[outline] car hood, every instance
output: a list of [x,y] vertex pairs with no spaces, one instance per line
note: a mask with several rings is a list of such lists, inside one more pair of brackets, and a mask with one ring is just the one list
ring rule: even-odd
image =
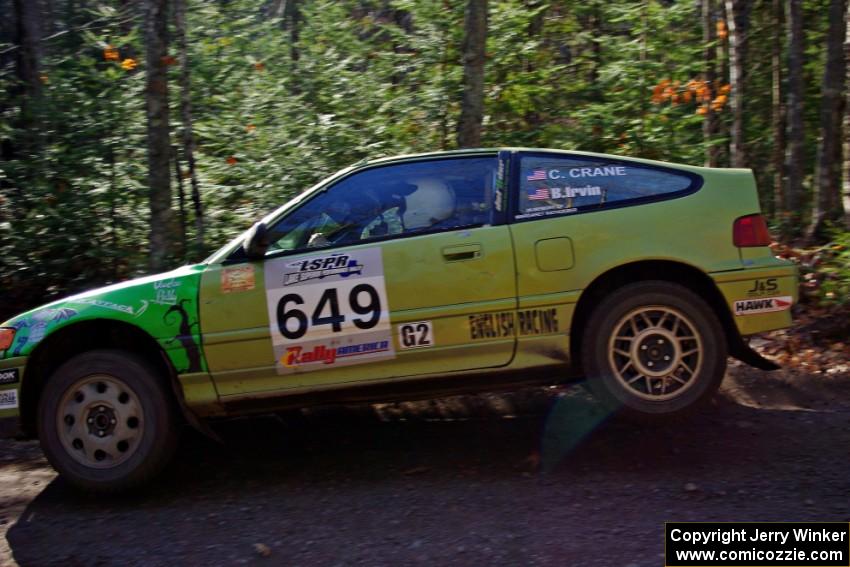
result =
[[28,355],[45,337],[68,325],[92,319],[109,319],[122,321],[140,327],[157,339],[172,337],[181,333],[179,328],[188,318],[197,321],[198,282],[205,265],[200,264],[182,267],[172,271],[131,280],[91,290],[52,302],[21,314],[5,322],[2,326],[16,328],[16,335],[11,347],[0,358]]

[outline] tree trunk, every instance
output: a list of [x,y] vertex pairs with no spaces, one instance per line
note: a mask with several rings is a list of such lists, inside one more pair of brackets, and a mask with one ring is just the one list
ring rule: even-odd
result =
[[41,90],[41,45],[40,41],[42,37],[39,3],[31,0],[15,0],[14,5],[17,18],[17,34],[19,48],[17,52],[17,75],[23,86],[25,96],[31,99],[37,97]]
[[[9,103],[19,105],[19,114],[12,127],[20,132],[16,137],[4,136],[0,143],[0,156],[5,161],[16,159],[32,160],[37,151],[39,102],[41,91],[41,36],[39,3],[31,0],[15,0],[13,4],[14,12],[14,42],[17,48],[13,50],[16,83],[9,86]],[[15,205],[12,209],[12,215],[17,220],[24,220],[28,210],[26,187],[36,171],[36,167],[27,167],[23,175],[11,182],[4,176],[0,176],[0,186],[9,188],[15,200]]]
[[[843,164],[843,192],[844,228],[850,231],[850,88],[846,92],[845,109],[843,120],[844,157]],[[846,85],[850,85],[850,3],[848,3],[848,10],[846,17],[848,23],[848,27],[845,39],[844,48],[846,71]]]
[[480,146],[483,115],[484,73],[487,27],[487,13],[488,9],[487,0],[468,0],[465,18],[465,31],[462,49],[462,54],[464,70],[463,79],[463,95],[460,118],[457,129],[457,141],[460,148]]
[[803,116],[804,93],[803,72],[804,41],[802,0],[788,0],[787,8],[788,46],[789,57],[788,70],[788,130],[786,158],[786,171],[787,175],[785,204],[789,213],[798,218],[802,202],[805,150],[805,136]]
[[829,7],[829,26],[827,34],[827,57],[823,79],[820,116],[821,137],[818,145],[817,156],[815,192],[812,210],[812,219],[807,236],[810,241],[822,235],[825,222],[840,220],[844,214],[841,196],[841,135],[845,96],[844,90],[846,67],[843,44],[847,31],[845,18],[846,0],[831,0]]
[[160,271],[165,267],[173,248],[174,233],[171,203],[172,199],[170,181],[170,155],[167,67],[165,59],[167,55],[167,32],[168,4],[167,0],[145,0],[145,5],[146,99],[148,174],[151,220],[150,218],[150,266],[153,271]]
[[205,246],[205,226],[203,209],[195,164],[195,140],[193,130],[193,123],[191,97],[191,80],[188,59],[188,54],[186,24],[186,0],[174,0],[174,7],[176,34],[179,52],[180,72],[180,108],[182,128],[181,134],[184,155],[191,187],[191,196],[194,214],[195,236],[195,253],[202,253]]
[[[719,86],[726,83],[730,74],[729,64],[730,54],[730,45],[727,22],[731,16],[727,12],[725,4],[725,0],[719,0],[719,4],[715,4],[718,20],[718,32],[720,29],[719,25],[721,21],[725,31],[724,37],[720,37],[718,33],[718,44],[720,66],[715,93],[719,91]],[[730,166],[729,155],[729,130],[727,120],[721,119],[718,115],[718,137],[722,142],[717,144],[718,160],[722,166]]]
[[301,11],[298,0],[290,0],[285,3],[286,21],[289,28],[290,40],[290,57],[293,67],[294,72],[297,67],[297,63],[300,59],[300,53],[299,46],[301,26]]
[[783,186],[784,174],[786,111],[782,94],[782,71],[783,67],[782,54],[782,38],[784,23],[782,0],[772,0],[772,21],[773,25],[772,40],[772,119],[773,141],[772,157],[773,169],[773,195],[771,201],[771,213],[785,210],[784,188]]
[[178,195],[178,209],[179,229],[178,231],[180,243],[179,255],[185,262],[188,255],[187,228],[187,215],[185,203],[185,194],[182,169],[180,164],[179,151],[177,146],[172,146],[172,157],[174,169],[175,179]]
[[[704,63],[704,80],[712,96],[716,91],[717,76],[716,65],[717,53],[716,38],[716,18],[714,4],[715,0],[701,0],[701,7],[703,23]],[[702,125],[704,141],[706,145],[705,166],[710,167],[717,167],[719,163],[719,148],[716,143],[716,138],[718,131],[718,117],[709,103]]]
[[744,107],[747,78],[747,63],[749,16],[751,4],[750,0],[726,0],[727,27],[729,32],[730,73],[730,105],[733,115],[733,121],[730,133],[730,163],[732,167],[747,167],[744,121]]

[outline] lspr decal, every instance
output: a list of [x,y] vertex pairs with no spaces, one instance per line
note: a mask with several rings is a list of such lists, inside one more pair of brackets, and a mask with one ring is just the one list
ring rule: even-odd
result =
[[394,357],[389,311],[384,278],[381,248],[369,248],[350,252],[338,252],[298,258],[286,257],[269,260],[265,267],[266,291],[272,342],[277,371],[281,374],[376,361]]

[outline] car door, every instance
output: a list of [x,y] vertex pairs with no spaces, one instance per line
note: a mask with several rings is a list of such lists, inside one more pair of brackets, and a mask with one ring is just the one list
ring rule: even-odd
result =
[[270,247],[262,261],[247,262],[238,250],[229,260],[209,266],[201,278],[201,323],[206,358],[220,395],[235,396],[252,393],[505,366],[512,359],[515,341],[516,280],[510,232],[492,207],[499,170],[496,153],[412,160],[359,169],[310,195],[302,204],[270,223]]

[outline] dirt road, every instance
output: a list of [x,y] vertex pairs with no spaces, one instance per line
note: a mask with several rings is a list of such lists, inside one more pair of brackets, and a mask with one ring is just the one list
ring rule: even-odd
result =
[[623,565],[662,565],[664,520],[850,520],[850,374],[765,373],[734,365],[712,407],[682,423],[649,427],[612,422],[599,415],[596,406],[571,391],[553,400],[541,394],[477,400],[470,420],[444,419],[466,415],[471,404],[455,401],[382,410],[383,421],[372,411],[323,410],[300,420],[243,420],[220,426],[224,446],[191,435],[165,479],[143,494],[103,500],[77,495],[53,475],[34,443],[5,441],[0,444],[0,524],[3,534],[0,563],[25,566],[198,565]]

